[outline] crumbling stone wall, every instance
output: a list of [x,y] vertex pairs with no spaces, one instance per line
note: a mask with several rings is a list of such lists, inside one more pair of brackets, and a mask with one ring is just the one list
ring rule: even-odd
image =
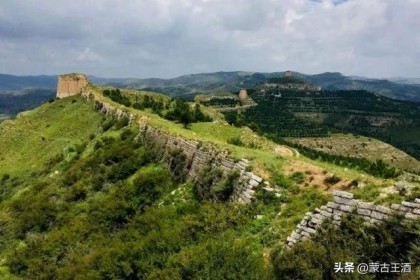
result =
[[298,225],[297,227],[287,239],[285,247],[289,248],[299,241],[309,238],[315,234],[325,221],[331,222],[337,225],[341,224],[341,219],[343,215],[356,215],[360,216],[368,222],[372,224],[386,222],[392,215],[400,215],[407,219],[420,219],[420,199],[415,199],[415,202],[407,202],[405,201],[400,204],[393,204],[390,208],[367,202],[362,202],[353,198],[353,194],[341,191],[333,191],[334,200],[311,212],[306,213],[303,219]]
[[58,77],[57,95],[55,95],[59,98],[63,98],[79,94],[85,89],[88,84],[88,80],[86,76],[82,74],[65,74],[67,75],[62,75]]
[[141,137],[145,143],[153,143],[153,145],[158,145],[160,150],[164,150],[166,155],[170,154],[169,151],[178,150],[185,154],[188,163],[186,172],[187,178],[197,183],[200,183],[200,172],[204,167],[209,165],[213,168],[220,168],[226,177],[232,170],[239,170],[239,177],[237,181],[234,185],[233,195],[232,193],[230,200],[245,203],[250,203],[254,197],[255,189],[263,180],[251,172],[247,171],[249,164],[249,160],[243,159],[236,162],[230,158],[227,152],[208,144],[202,144],[197,141],[189,140],[184,139],[148,125],[141,125]]
[[[95,99],[94,95],[90,94],[88,91],[82,92],[82,97],[94,103],[97,110],[105,114],[111,114],[116,116],[117,118],[126,117],[132,122],[136,120],[140,128],[140,136],[143,142],[147,145],[157,146],[159,150],[164,154],[161,156],[166,158],[168,163],[171,161],[172,151],[177,150],[181,151],[185,156],[187,163],[185,173],[186,177],[196,183],[200,183],[200,172],[202,168],[209,165],[213,168],[220,168],[225,176],[234,170],[239,171],[239,177],[234,184],[234,188],[230,200],[242,203],[249,203],[253,200],[256,188],[263,180],[258,176],[249,171],[249,162],[246,158],[238,161],[233,160],[227,152],[213,145],[192,140],[188,140],[153,127],[147,124],[141,116],[136,116],[129,112],[114,107],[110,104]],[[215,180],[214,184],[219,183]]]

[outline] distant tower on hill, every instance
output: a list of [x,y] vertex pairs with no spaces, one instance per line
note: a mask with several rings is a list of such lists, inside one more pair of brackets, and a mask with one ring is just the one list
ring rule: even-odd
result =
[[63,98],[79,94],[85,89],[88,84],[88,80],[85,74],[73,74],[75,73],[71,74],[60,75],[58,79],[57,94],[57,98]]
[[248,94],[246,89],[241,89],[239,93],[239,99],[242,100],[246,99],[248,98]]
[[285,72],[284,75],[285,78],[289,78],[293,77],[293,76],[292,72],[288,70],[288,71]]

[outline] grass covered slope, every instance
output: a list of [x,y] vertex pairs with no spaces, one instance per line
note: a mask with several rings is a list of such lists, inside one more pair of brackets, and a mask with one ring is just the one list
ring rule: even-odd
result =
[[[279,146],[245,128],[229,126],[215,115],[213,122],[192,123],[187,129],[181,122],[167,120],[154,113],[152,108],[138,109],[124,106],[103,95],[100,88],[91,89],[96,98],[135,115],[131,126],[124,117],[118,120],[110,115],[104,116],[94,111],[93,102],[88,102],[79,97],[70,97],[50,103],[0,126],[7,134],[0,134],[0,141],[7,171],[0,180],[0,279],[291,279],[296,278],[293,269],[279,255],[284,242],[305,214],[331,200],[328,193],[314,183],[318,174],[308,172],[308,166],[317,166],[323,179],[337,173],[342,183],[361,176],[359,171],[310,160],[297,154],[293,149],[280,151]],[[248,158],[252,161],[251,170],[271,183],[276,192],[263,190],[262,186],[255,189],[255,201],[248,205],[208,200],[199,193],[193,183],[173,174],[177,166],[167,166],[163,151],[141,142],[137,124],[138,120],[146,120],[149,125],[186,139],[192,139],[228,150],[233,158]],[[363,174],[363,180],[376,190],[383,181]],[[318,260],[324,264],[339,252],[339,247],[322,255]],[[123,91],[131,103],[136,103],[136,94],[154,96],[150,93]],[[309,258],[302,275],[309,275],[316,267]],[[13,153],[31,156],[13,158]],[[361,252],[356,252],[357,259],[364,257]],[[291,262],[299,263],[299,254]],[[41,144],[48,140],[48,150]],[[379,246],[378,255],[386,252]],[[181,167],[186,163],[179,157]],[[327,187],[336,188],[339,184]]]
[[58,100],[51,103],[46,103],[39,107],[31,111],[21,113],[15,120],[4,121],[0,126],[0,176],[7,174],[11,176],[30,176],[30,173],[42,171],[49,160],[56,156],[61,156],[65,158],[74,151],[76,145],[88,141],[90,135],[98,132],[103,116],[99,113],[95,111],[92,104],[84,102],[80,95],[75,97]]
[[[263,246],[249,232],[255,211],[246,206],[201,201],[196,197],[193,185],[189,182],[177,181],[162,162],[162,152],[143,145],[137,137],[139,130],[134,127],[123,127],[124,123],[109,119],[105,119],[101,130],[84,145],[80,145],[68,159],[61,159],[51,164],[50,170],[60,169],[59,173],[36,174],[26,182],[28,186],[16,196],[0,200],[0,232],[2,237],[0,241],[0,278],[5,279],[230,279],[261,279],[270,274],[269,264],[264,263]],[[8,184],[10,178],[2,181],[3,187]]]
[[288,138],[287,140],[297,144],[328,153],[355,157],[360,158],[365,158],[373,160],[382,160],[386,163],[395,166],[400,169],[413,171],[420,174],[420,162],[411,156],[400,150],[384,142],[374,139],[362,136],[358,136],[350,134],[333,134],[328,137],[316,137],[294,138]]

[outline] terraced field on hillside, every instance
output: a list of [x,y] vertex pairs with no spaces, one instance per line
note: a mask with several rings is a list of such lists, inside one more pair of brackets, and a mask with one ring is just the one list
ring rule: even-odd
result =
[[327,136],[333,133],[353,133],[382,140],[408,153],[419,160],[420,156],[420,104],[400,101],[395,100],[364,91],[320,91],[310,92],[291,89],[263,88],[259,87],[249,91],[250,95],[259,105],[246,110],[243,114],[246,123],[253,123],[257,124],[261,132],[275,137],[314,137]]
[[409,155],[384,142],[371,138],[349,134],[334,134],[328,137],[315,137],[293,138],[288,138],[287,140],[297,144],[302,145],[317,150],[337,155],[345,155],[349,157],[366,158],[374,160],[382,160],[387,163],[395,166],[401,169],[414,171],[415,172],[420,172],[420,162]]

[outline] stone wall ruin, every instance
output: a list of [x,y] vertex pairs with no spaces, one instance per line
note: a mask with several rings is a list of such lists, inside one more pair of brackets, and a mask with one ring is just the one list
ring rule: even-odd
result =
[[[144,144],[156,146],[163,154],[167,163],[172,162],[173,151],[177,150],[183,153],[188,164],[185,167],[185,176],[197,184],[201,184],[200,172],[204,166],[221,169],[225,178],[231,172],[236,170],[239,174],[238,178],[233,185],[233,192],[230,197],[230,201],[234,201],[246,204],[251,202],[254,198],[255,190],[263,181],[263,179],[249,171],[249,161],[246,159],[235,160],[231,158],[227,152],[213,145],[192,140],[185,139],[149,125],[141,119],[136,120],[135,116],[131,113],[118,108],[114,108],[112,105],[102,101],[96,100],[93,94],[86,91],[81,93],[83,98],[92,102],[97,110],[104,114],[111,114],[118,118],[127,117],[131,122],[136,121],[140,128],[140,132],[139,136]],[[220,181],[214,181],[213,184],[216,184]]]
[[378,205],[368,202],[363,202],[353,198],[353,194],[341,191],[333,191],[334,200],[316,209],[312,212],[306,213],[303,219],[298,225],[297,227],[287,239],[285,246],[286,248],[290,248],[296,243],[311,237],[316,234],[318,229],[326,222],[329,222],[338,225],[341,223],[341,219],[343,215],[356,215],[361,217],[369,223],[374,224],[385,222],[393,216],[398,215],[402,216],[405,219],[420,219],[420,199],[416,198],[414,202],[408,202],[404,201],[400,204],[393,204],[390,208]]

